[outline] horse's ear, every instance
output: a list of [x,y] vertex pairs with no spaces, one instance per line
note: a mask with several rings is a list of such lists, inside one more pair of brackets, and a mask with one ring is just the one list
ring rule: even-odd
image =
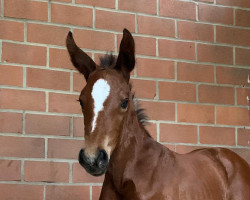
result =
[[69,32],[67,36],[66,43],[67,48],[72,62],[75,67],[79,72],[83,74],[86,80],[88,79],[90,73],[94,71],[96,69],[96,65],[94,61],[84,52],[77,46],[73,38],[73,36],[71,32]]
[[123,32],[123,37],[120,46],[119,53],[116,64],[115,69],[122,71],[123,74],[126,80],[129,81],[130,76],[130,72],[134,69],[135,63],[135,47],[134,40],[130,32],[126,29],[124,29]]

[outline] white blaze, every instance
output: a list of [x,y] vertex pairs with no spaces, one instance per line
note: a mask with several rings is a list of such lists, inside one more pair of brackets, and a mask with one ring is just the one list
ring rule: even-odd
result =
[[93,132],[95,130],[97,117],[98,117],[98,113],[102,110],[103,110],[103,105],[105,101],[109,95],[110,91],[110,85],[108,84],[106,80],[102,79],[98,79],[93,86],[92,92],[91,94],[94,101],[94,117],[92,123],[92,128],[91,132]]

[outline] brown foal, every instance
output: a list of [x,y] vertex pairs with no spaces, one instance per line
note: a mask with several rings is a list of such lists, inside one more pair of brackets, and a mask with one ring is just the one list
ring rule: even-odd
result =
[[84,76],[87,82],[80,95],[79,99],[84,116],[85,132],[85,143],[83,148],[79,154],[79,163],[85,168],[87,172],[95,176],[101,175],[105,173],[105,177],[100,198],[102,200],[250,200],[250,167],[247,162],[230,150],[222,148],[207,148],[196,150],[184,155],[177,154],[152,139],[145,129],[142,123],[138,117],[138,113],[133,102],[133,97],[129,83],[130,73],[133,69],[135,64],[135,47],[133,38],[129,31],[124,29],[118,57],[116,61],[112,55],[99,66],[85,53],[76,45],[70,31],[67,37],[66,44],[73,64]]

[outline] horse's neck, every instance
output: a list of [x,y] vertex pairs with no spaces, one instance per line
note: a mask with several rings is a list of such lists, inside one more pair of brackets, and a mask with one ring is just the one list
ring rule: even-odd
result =
[[[150,155],[154,154],[154,158],[163,153],[165,158],[173,153],[168,149],[158,143],[151,138],[147,132],[138,120],[135,112],[131,111],[130,112],[125,120],[120,140],[115,150],[112,155],[110,162],[110,173],[120,174],[118,178],[117,176],[114,178],[123,179],[123,175],[129,171],[131,172],[136,165],[138,158],[141,158],[141,156],[145,156],[150,153],[149,160],[153,157]],[[150,151],[147,150],[150,149]]]

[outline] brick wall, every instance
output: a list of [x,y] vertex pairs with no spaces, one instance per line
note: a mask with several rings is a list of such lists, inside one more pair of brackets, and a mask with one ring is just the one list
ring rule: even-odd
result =
[[123,27],[127,28],[133,33],[136,43],[137,65],[133,73],[132,80],[137,97],[146,109],[150,119],[147,128],[155,139],[176,152],[183,153],[201,147],[220,146],[232,149],[250,162],[250,113],[249,109],[250,87],[250,3],[246,0],[203,0],[199,1],[159,0],[36,0],[0,0],[0,153],[0,189],[1,199],[64,200],[98,200],[103,177],[95,178],[89,175],[78,165],[77,156],[83,141],[83,128],[81,110],[76,100],[85,82],[83,78],[71,65],[65,47],[65,38],[68,31],[73,31],[77,44],[96,60],[108,50],[117,54]]

